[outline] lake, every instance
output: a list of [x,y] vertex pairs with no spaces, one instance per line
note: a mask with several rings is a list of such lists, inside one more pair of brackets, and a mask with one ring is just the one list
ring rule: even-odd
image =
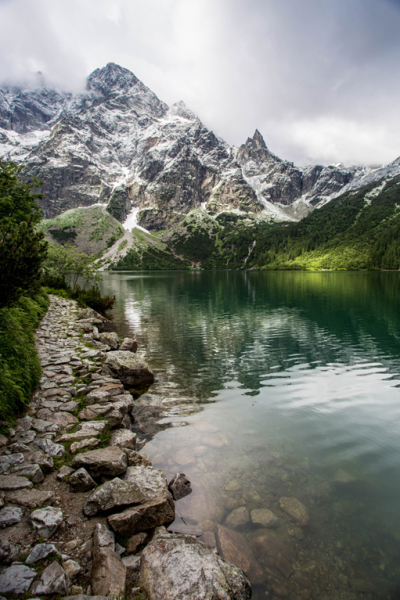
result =
[[[211,532],[220,524],[242,535],[248,552],[253,552],[257,568],[250,568],[254,599],[351,599],[400,598],[400,275],[396,273],[333,273],[216,271],[210,272],[144,272],[104,273],[102,291],[117,296],[114,313],[118,334],[137,337],[139,350],[155,373],[156,381],[137,401],[135,429],[154,466],[163,469],[168,478],[181,471],[192,481],[193,493],[176,503],[175,529],[182,532],[186,527]],[[293,502],[299,501],[308,513],[305,525],[293,513]],[[268,524],[269,510],[278,518]]]

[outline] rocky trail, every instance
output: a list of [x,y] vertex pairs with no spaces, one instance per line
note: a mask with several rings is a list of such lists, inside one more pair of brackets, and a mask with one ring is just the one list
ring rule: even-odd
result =
[[[141,431],[140,412],[147,410],[145,402],[136,402],[128,389],[148,387],[154,380],[154,374],[136,352],[136,341],[126,337],[121,343],[111,323],[90,309],[81,311],[74,302],[51,296],[49,309],[36,333],[37,344],[43,371],[39,387],[34,394],[24,417],[19,418],[9,437],[0,436],[0,525],[2,529],[0,545],[0,597],[25,599],[56,598],[150,600],[213,598],[243,600],[251,597],[251,586],[241,570],[218,555],[212,535],[205,535],[204,542],[191,535],[169,533],[166,528],[175,518],[174,500],[190,492],[190,483],[179,473],[169,485],[163,471],[154,468],[146,454],[139,450],[143,443],[133,431],[137,413],[136,429]],[[159,414],[168,412],[160,397]]]

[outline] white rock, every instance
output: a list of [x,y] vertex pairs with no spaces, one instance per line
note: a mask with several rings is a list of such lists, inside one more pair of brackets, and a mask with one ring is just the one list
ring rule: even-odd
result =
[[0,510],[0,527],[8,527],[16,524],[20,522],[22,518],[23,514],[23,510],[18,507],[14,507],[8,506]]
[[61,509],[49,506],[45,508],[36,510],[31,513],[31,521],[33,526],[37,531],[39,535],[45,538],[49,538],[58,528],[61,524],[63,520],[63,514]]
[[1,573],[0,578],[0,593],[7,594],[12,594],[18,597],[23,595],[28,591],[33,580],[36,576],[36,571],[23,565],[17,564],[19,565],[13,565]]
[[28,564],[33,564],[48,557],[48,556],[59,555],[59,552],[54,544],[47,544],[38,544],[33,548],[25,562]]

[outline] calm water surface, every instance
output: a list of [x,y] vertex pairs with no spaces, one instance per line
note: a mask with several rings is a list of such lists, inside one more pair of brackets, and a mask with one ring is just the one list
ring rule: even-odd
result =
[[[176,529],[188,526],[207,529],[206,519],[240,531],[260,564],[264,575],[253,576],[254,598],[343,599],[400,598],[400,275],[396,273],[363,273],[229,272],[155,272],[105,273],[102,291],[117,295],[114,317],[119,334],[136,335],[140,351],[156,374],[156,382],[139,400],[136,428],[154,465],[163,469],[168,476],[183,471],[192,482],[193,494],[177,502]],[[278,503],[281,497],[297,498],[308,509],[310,520],[308,526],[299,529]],[[280,520],[273,530],[251,522],[251,510],[269,508]]]

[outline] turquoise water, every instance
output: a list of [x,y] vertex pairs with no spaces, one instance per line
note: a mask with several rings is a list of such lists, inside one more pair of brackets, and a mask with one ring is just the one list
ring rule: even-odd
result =
[[[177,502],[176,528],[188,526],[203,529],[205,519],[234,528],[231,513],[238,508],[253,509],[268,508],[279,518],[278,528],[266,529],[250,520],[237,525],[265,574],[264,582],[253,581],[254,598],[400,598],[400,388],[400,275],[396,273],[354,273],[228,272],[197,272],[105,273],[102,290],[117,296],[114,316],[119,334],[135,335],[142,353],[156,374],[156,383],[138,401],[138,417],[135,426],[155,466],[163,468],[168,476],[183,471],[192,482],[193,494]],[[309,510],[309,524],[300,529],[281,508],[280,497],[296,498]]]

